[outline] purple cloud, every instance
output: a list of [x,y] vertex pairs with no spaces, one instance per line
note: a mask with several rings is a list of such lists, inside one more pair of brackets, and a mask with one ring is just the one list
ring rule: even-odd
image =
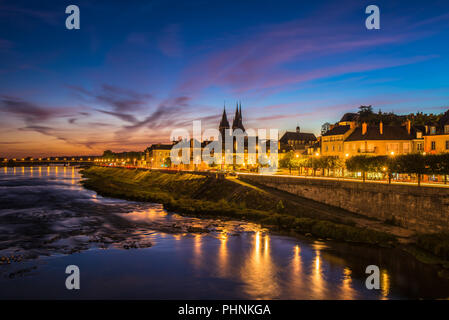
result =
[[[344,11],[338,10],[330,16],[326,14],[280,24],[267,26],[259,29],[253,36],[241,38],[236,44],[229,46],[217,46],[220,50],[201,56],[199,60],[184,71],[182,80],[178,88],[182,92],[197,92],[210,87],[227,87],[240,94],[255,91],[260,92],[269,89],[334,76],[357,72],[363,72],[422,61],[423,57],[408,57],[373,62],[372,58],[365,54],[360,55],[360,60],[356,64],[348,54],[376,49],[380,46],[395,45],[422,37],[422,33],[418,34],[409,28],[404,28],[398,25],[397,32],[379,34],[375,37],[369,37],[351,24],[333,23],[344,18]],[[338,64],[332,63],[331,56],[339,56]]]

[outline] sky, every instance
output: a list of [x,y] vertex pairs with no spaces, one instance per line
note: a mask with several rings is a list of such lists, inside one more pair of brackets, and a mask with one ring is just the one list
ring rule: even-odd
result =
[[[202,0],[178,1],[104,0],[88,1],[76,0],[10,1],[0,0],[0,157],[75,155],[97,155],[108,149],[115,151],[143,150],[153,143],[169,142],[172,129],[183,128],[192,129],[192,120],[201,120],[202,128],[217,128],[225,104],[231,124],[237,101],[241,101],[245,128],[276,128],[283,132],[301,126],[301,131],[319,134],[323,122],[337,122],[345,112],[356,112],[359,105],[372,105],[375,110],[404,114],[413,112],[440,113],[449,109],[449,4],[448,0],[408,1],[316,1],[264,0],[210,1]],[[73,3],[80,8],[80,30],[67,30],[65,7]],[[367,30],[365,8],[372,3],[380,8],[380,30]]]

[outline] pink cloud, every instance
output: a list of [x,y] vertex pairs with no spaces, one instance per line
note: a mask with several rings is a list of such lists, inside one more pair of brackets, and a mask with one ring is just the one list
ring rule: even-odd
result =
[[[410,32],[403,28],[397,28],[397,33],[380,34],[375,37],[369,37],[358,29],[348,25],[333,24],[326,15],[326,21],[319,17],[314,17],[266,27],[258,30],[254,36],[246,39],[241,39],[230,47],[216,46],[220,49],[203,56],[184,71],[178,90],[189,92],[201,91],[209,87],[220,86],[226,87],[237,93],[247,93],[254,90],[261,91],[287,85],[355,72],[363,72],[422,61],[431,57],[413,57],[409,58],[371,61],[367,58],[356,63],[342,55],[365,50],[371,50],[386,45],[395,45],[402,42],[411,41],[424,35]],[[329,62],[331,56],[339,56],[338,64]],[[335,19],[342,18],[341,14],[334,13]],[[324,62],[319,64],[322,57]]]

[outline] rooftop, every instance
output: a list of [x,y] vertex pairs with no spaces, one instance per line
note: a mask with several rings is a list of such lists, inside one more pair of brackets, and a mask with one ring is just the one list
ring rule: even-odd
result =
[[330,130],[326,132],[323,136],[343,135],[344,134],[352,128],[348,125],[345,125],[341,126],[336,126]]
[[346,140],[347,141],[373,140],[410,140],[414,139],[414,135],[408,133],[405,126],[389,126],[383,125],[383,134],[381,134],[379,126],[369,125],[367,127],[367,131],[363,136],[362,131],[362,127],[358,127],[350,134]]
[[317,140],[316,136],[312,133],[294,132],[290,132],[288,131],[284,133],[280,140],[281,143],[287,143],[289,139],[290,140],[298,140],[311,141],[315,141]]

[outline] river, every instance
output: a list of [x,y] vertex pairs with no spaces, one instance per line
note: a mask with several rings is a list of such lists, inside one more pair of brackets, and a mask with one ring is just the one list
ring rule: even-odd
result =
[[[0,265],[0,299],[417,299],[449,298],[449,280],[438,277],[435,267],[423,264],[402,251],[303,238],[294,238],[273,234],[255,224],[245,222],[190,218],[167,212],[158,204],[133,202],[102,197],[80,185],[80,176],[76,167],[31,167],[0,168],[0,256],[4,259]],[[65,285],[67,265],[77,265],[80,270],[80,290],[66,290]],[[380,269],[380,289],[367,290],[365,268],[369,265],[377,265]]]

